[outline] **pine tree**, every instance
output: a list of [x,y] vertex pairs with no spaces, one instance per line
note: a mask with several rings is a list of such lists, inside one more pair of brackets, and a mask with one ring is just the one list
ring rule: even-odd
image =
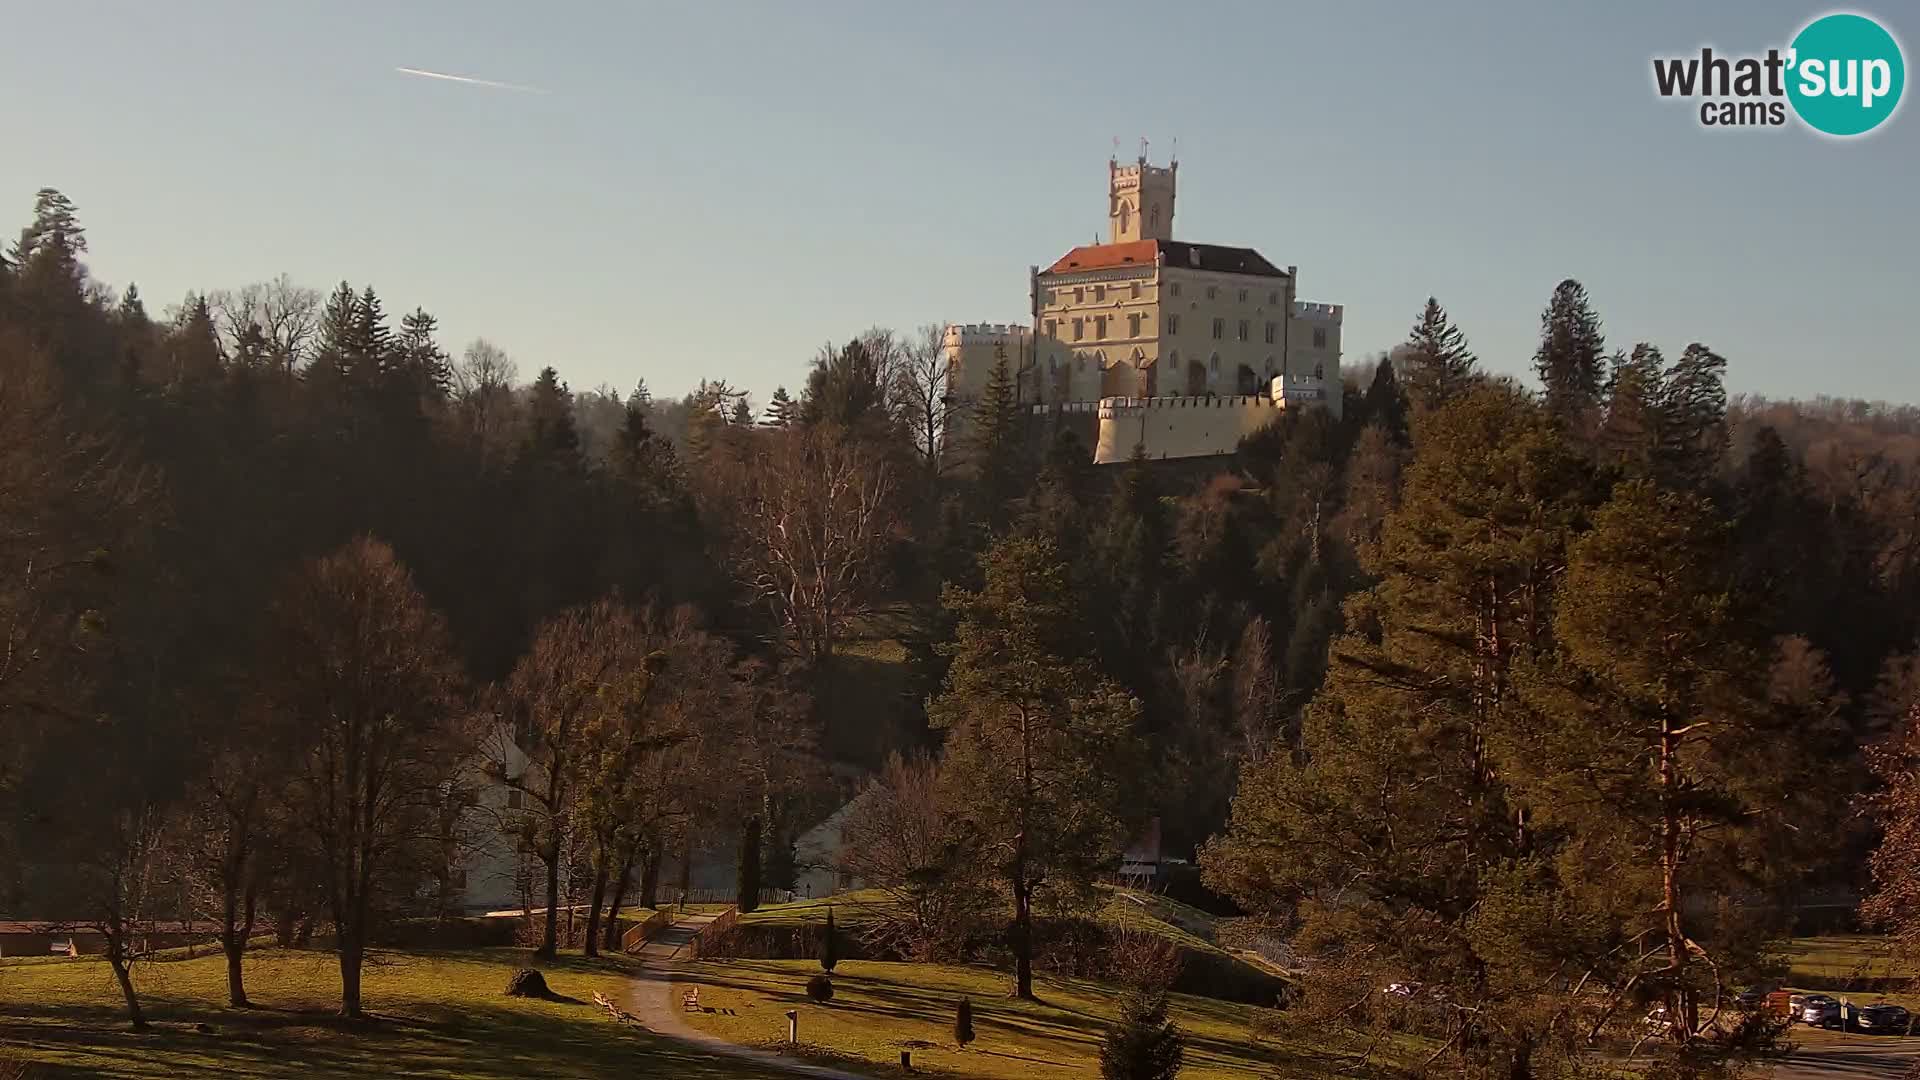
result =
[[1015,958],[1015,996],[1032,1000],[1032,912],[1037,889],[1068,889],[1085,884],[1127,835],[1125,777],[1137,775],[1139,748],[1133,732],[1141,709],[1138,701],[1100,674],[1074,600],[1068,569],[1048,538],[1015,536],[999,542],[982,558],[984,584],[978,592],[948,587],[942,601],[958,624],[953,641],[940,649],[951,660],[943,690],[929,706],[929,723],[946,734],[945,767],[954,787],[956,812],[987,841],[1006,853],[997,866],[1015,905],[1009,941]]
[[139,292],[137,284],[130,284],[120,302],[117,313],[123,325],[134,327],[144,327],[150,320]]
[[833,909],[829,904],[824,930],[819,961],[822,968],[829,973],[833,973],[838,961],[838,940]]
[[381,303],[372,287],[368,285],[355,303],[347,353],[347,371],[350,385],[362,392],[373,392],[383,384],[394,366],[394,340]]
[[887,390],[878,357],[865,339],[856,338],[837,350],[825,349],[809,373],[800,404],[800,421],[809,425],[829,425],[844,431],[865,430],[887,423]]
[[1600,400],[1605,362],[1605,343],[1600,319],[1594,311],[1584,288],[1577,280],[1566,279],[1557,286],[1541,317],[1541,340],[1534,359],[1535,370],[1544,387],[1546,410],[1565,430],[1580,440],[1590,432]]
[[1477,359],[1468,347],[1464,334],[1453,324],[1435,298],[1429,297],[1405,344],[1397,353],[1400,363],[1393,371],[1405,385],[1408,399],[1415,410],[1424,412],[1442,407],[1460,396],[1472,383],[1476,374]]
[[169,336],[168,345],[173,378],[187,382],[203,382],[218,378],[225,360],[216,326],[205,297],[201,295],[190,295],[183,309],[179,324]]
[[314,357],[306,373],[310,382],[332,395],[342,393],[351,380],[352,355],[355,348],[355,326],[357,297],[349,283],[343,280],[328,297],[320,314],[317,345]]
[[24,272],[31,271],[36,265],[56,267],[75,279],[79,274],[79,256],[88,250],[85,229],[79,224],[74,204],[63,194],[54,188],[44,188],[37,191],[32,221],[24,228],[13,249],[12,262]]
[[1664,478],[1676,486],[1696,486],[1708,479],[1720,465],[1729,441],[1726,419],[1727,398],[1724,383],[1726,360],[1701,343],[1690,344],[1667,374],[1659,402],[1661,425],[1661,461]]
[[733,426],[742,428],[754,426],[754,416],[753,409],[744,394],[735,400],[729,421]]
[[439,346],[435,338],[438,326],[437,318],[418,307],[414,312],[403,317],[399,346],[401,383],[420,398],[445,398],[452,392],[452,368],[450,356]]
[[776,389],[768,408],[765,421],[766,426],[780,428],[790,427],[798,419],[798,406],[783,385]]
[[980,519],[996,528],[1007,520],[1012,502],[1022,493],[1021,467],[1023,456],[1019,410],[1011,371],[1004,353],[997,357],[984,390],[973,411],[968,451],[976,470],[979,497],[982,503]]
[[1366,424],[1378,426],[1398,445],[1405,446],[1408,442],[1407,397],[1398,376],[1398,371],[1390,355],[1381,358],[1363,400],[1363,411]]
[[1100,1053],[1100,1074],[1103,1080],[1172,1080],[1179,1073],[1184,1055],[1184,1036],[1168,1017],[1166,993],[1158,989],[1135,989],[1122,996],[1119,1015],[1106,1033]]
[[954,1033],[956,1044],[963,1049],[973,1041],[976,1037],[973,1025],[972,1009],[970,998],[962,997],[957,1006]]
[[761,830],[759,818],[753,818],[748,821],[742,830],[737,877],[736,905],[742,914],[753,912],[759,907],[761,858]]
[[1597,457],[1604,463],[1620,468],[1627,477],[1652,476],[1663,440],[1667,370],[1659,349],[1641,342],[1626,356],[1614,355],[1608,381],[1605,411],[1596,438]]
[[654,401],[645,379],[641,378],[637,382],[634,389],[627,398],[627,405],[631,408],[649,409]]
[[536,464],[571,471],[581,467],[579,438],[573,415],[571,394],[567,386],[559,381],[556,370],[549,365],[541,370],[528,392],[527,418],[528,426],[523,458]]

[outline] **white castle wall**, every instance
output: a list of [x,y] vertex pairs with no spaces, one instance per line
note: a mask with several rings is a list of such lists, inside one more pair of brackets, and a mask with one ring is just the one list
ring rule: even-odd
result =
[[1128,461],[1139,446],[1151,460],[1222,455],[1235,452],[1241,440],[1275,421],[1287,407],[1324,406],[1328,401],[1325,381],[1306,377],[1276,377],[1270,395],[1197,397],[1109,398],[1099,404],[1100,425],[1093,463],[1106,464]]

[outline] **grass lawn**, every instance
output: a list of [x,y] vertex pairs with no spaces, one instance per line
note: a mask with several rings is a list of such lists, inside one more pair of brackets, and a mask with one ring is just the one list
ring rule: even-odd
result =
[[[371,1022],[347,1025],[337,1020],[338,969],[331,953],[262,950],[250,955],[246,975],[250,997],[261,1007],[244,1011],[225,1008],[225,970],[222,956],[141,965],[135,977],[154,1030],[132,1033],[108,965],[98,960],[0,965],[0,1049],[36,1063],[38,1077],[252,1078],[417,1076],[501,1080],[516,1078],[653,1077],[696,1080],[738,1080],[765,1075],[762,1069],[692,1051],[614,1023],[590,1001],[595,990],[614,995],[627,985],[631,962],[623,958],[591,961],[575,955],[541,966],[551,988],[571,1001],[533,1001],[503,995],[510,973],[529,964],[526,952],[508,949],[453,952],[378,952],[369,958],[362,989]],[[214,1026],[211,1036],[193,1031],[196,1021]]]
[[1913,993],[1909,972],[1901,971],[1891,959],[1886,939],[1873,935],[1849,934],[1792,939],[1784,950],[1790,966],[1785,984],[1790,988],[1847,996],[1862,1004],[1887,1001],[1920,1010],[1920,994]]
[[[785,1039],[787,1010],[799,1010],[800,1041],[881,1076],[896,1074],[900,1050],[911,1049],[916,1073],[984,1078],[1097,1076],[1097,1057],[1104,1030],[1117,1010],[1113,987],[1083,980],[1036,977],[1037,1004],[1010,1000],[1006,975],[981,968],[842,961],[834,977],[835,997],[827,1006],[806,999],[804,985],[820,968],[812,961],[740,961],[692,964],[674,991],[699,984],[704,1011],[686,1017],[696,1027],[740,1044],[772,1046]],[[1258,1009],[1210,999],[1175,995],[1172,1018],[1189,1035],[1183,1080],[1253,1080],[1267,1077],[1277,1063],[1287,1077],[1331,1076],[1356,1058],[1361,1045],[1322,1028],[1288,1032],[1255,1044],[1248,1027]],[[972,998],[977,1041],[964,1051],[955,1047],[952,1034],[956,1002],[962,995]]]

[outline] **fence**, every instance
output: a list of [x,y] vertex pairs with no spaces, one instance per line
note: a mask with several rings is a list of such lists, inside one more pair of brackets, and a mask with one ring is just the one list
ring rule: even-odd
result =
[[704,954],[710,955],[718,943],[735,928],[739,920],[739,913],[737,907],[730,906],[692,938],[685,946],[688,960],[697,960]]
[[644,944],[672,923],[672,917],[667,910],[657,910],[645,920],[629,928],[622,937],[621,944],[623,951],[630,954],[638,952]]
[[[691,905],[735,905],[739,899],[737,890],[729,888],[710,889],[663,890],[663,898],[668,904]],[[791,890],[766,888],[759,891],[759,904],[764,905],[787,903],[797,899],[797,894]]]

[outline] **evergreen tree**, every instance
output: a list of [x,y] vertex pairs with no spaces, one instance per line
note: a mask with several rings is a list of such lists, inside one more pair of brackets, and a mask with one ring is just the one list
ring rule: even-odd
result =
[[1365,424],[1379,426],[1396,444],[1405,446],[1408,442],[1407,397],[1398,377],[1398,371],[1391,357],[1382,357],[1367,390],[1362,404]]
[[1136,990],[1122,995],[1119,1015],[1106,1033],[1100,1053],[1100,1074],[1103,1080],[1172,1080],[1179,1073],[1184,1055],[1184,1036],[1167,1015],[1167,999],[1164,990]]
[[556,370],[550,366],[542,369],[529,389],[527,408],[527,432],[522,458],[538,465],[572,471],[582,467],[579,438],[573,415],[572,396],[567,386],[559,381]]
[[1460,396],[1475,380],[1477,359],[1468,347],[1464,334],[1453,324],[1435,298],[1429,297],[1405,344],[1397,353],[1401,366],[1390,369],[1389,379],[1397,376],[1405,384],[1407,397],[1415,409],[1423,412],[1442,407]]
[[150,321],[136,283],[130,284],[121,299],[118,309],[118,314],[123,324],[142,328]]
[[382,304],[371,286],[367,286],[354,305],[352,325],[347,353],[347,371],[350,385],[363,393],[375,391],[383,384],[394,366],[394,337],[387,323]]
[[1667,374],[1663,356],[1656,347],[1643,343],[1636,345],[1629,356],[1614,355],[1608,380],[1605,410],[1595,440],[1598,459],[1630,477],[1647,477],[1654,473],[1663,438],[1664,425],[1663,406]]
[[1021,440],[1019,407],[1007,358],[1003,353],[997,357],[982,395],[974,408],[968,450],[975,468],[981,508],[980,520],[995,528],[1006,522],[1011,504],[1023,490],[1021,468],[1024,456]]
[[829,904],[823,935],[819,960],[821,967],[830,974],[834,971],[838,961],[838,938],[833,909]]
[[783,385],[776,389],[768,408],[765,423],[768,427],[785,428],[791,426],[798,418],[798,406]]
[[1601,321],[1593,309],[1585,289],[1577,280],[1566,279],[1557,286],[1541,317],[1541,340],[1534,359],[1535,370],[1544,387],[1547,412],[1567,431],[1582,440],[1591,428],[1600,399],[1604,374],[1605,352]]
[[760,894],[761,847],[761,827],[758,817],[748,821],[742,830],[737,871],[737,886],[736,905],[742,914],[750,913],[758,909]]
[[398,349],[400,385],[420,399],[445,399],[452,391],[452,366],[450,357],[435,340],[438,324],[437,318],[417,307],[414,312],[403,317]]
[[[1096,588],[1103,598],[1095,630],[1108,671],[1128,672],[1144,682],[1164,641],[1161,606],[1171,575],[1168,559],[1173,530],[1143,450],[1137,447],[1114,487],[1103,522],[1098,523],[1091,542]],[[1146,693],[1146,685],[1134,684],[1134,693]]]
[[89,250],[84,229],[79,223],[74,203],[54,188],[42,188],[36,194],[32,222],[23,229],[13,248],[12,261],[24,274],[38,267],[54,267],[76,281],[81,275],[79,256]]
[[1698,486],[1710,478],[1721,464],[1729,442],[1726,418],[1727,401],[1724,383],[1726,360],[1701,343],[1690,344],[1667,374],[1659,401],[1661,432],[1662,472],[1667,481],[1677,486]]
[[845,431],[868,430],[887,424],[887,392],[880,360],[866,339],[854,339],[838,350],[825,349],[810,371],[800,404],[800,421],[809,425],[829,425]]
[[225,360],[216,327],[205,297],[201,295],[190,295],[181,312],[180,321],[169,336],[167,345],[172,364],[172,377],[183,382],[202,383],[218,378]]
[[1007,884],[1015,906],[1009,941],[1015,958],[1014,995],[1032,1000],[1032,909],[1042,886],[1065,900],[1086,885],[1127,836],[1125,777],[1138,776],[1138,747],[1133,733],[1140,704],[1099,673],[1075,606],[1067,568],[1046,537],[1011,537],[996,544],[982,559],[984,585],[978,592],[948,587],[942,601],[958,624],[953,641],[940,650],[951,661],[943,690],[929,706],[929,724],[946,732],[945,769],[955,788],[954,812],[1006,854],[995,869]]
[[630,408],[648,409],[652,406],[653,398],[645,379],[641,378],[637,382],[635,388],[628,397],[627,404]]
[[729,422],[734,426],[743,428],[754,426],[754,414],[745,394],[735,400]]
[[970,998],[962,997],[957,1005],[954,1033],[956,1044],[963,1049],[975,1039]]
[[317,348],[306,374],[309,381],[325,393],[337,395],[344,392],[350,382],[355,346],[355,323],[358,300],[350,284],[343,280],[328,297],[319,316]]

